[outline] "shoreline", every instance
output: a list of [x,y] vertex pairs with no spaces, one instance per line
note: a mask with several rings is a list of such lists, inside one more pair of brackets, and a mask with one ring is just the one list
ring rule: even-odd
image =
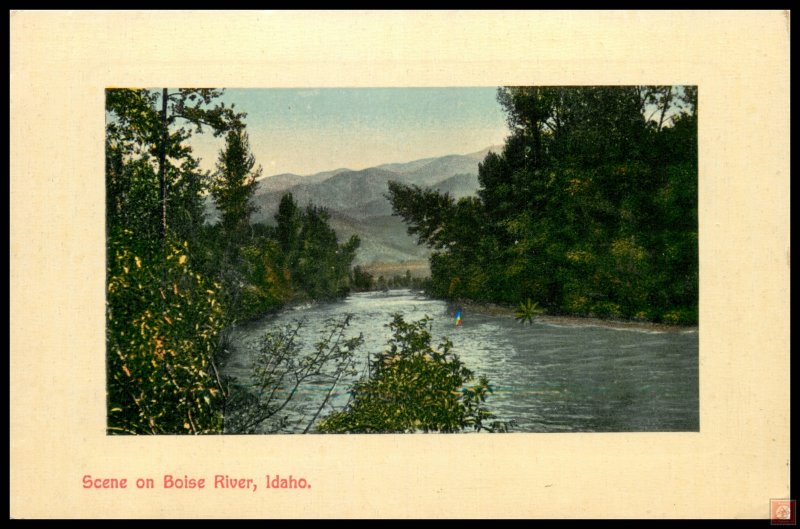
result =
[[[577,326],[594,326],[622,330],[630,330],[668,332],[698,332],[699,325],[690,325],[672,324],[641,321],[606,319],[596,317],[573,315],[560,315],[542,314],[533,318],[533,322],[554,325]],[[484,303],[465,300],[459,301],[450,301],[441,299],[446,303],[459,305],[468,311],[480,314],[509,317],[514,318],[517,308],[493,303]],[[296,298],[288,301],[282,306],[253,318],[238,322],[231,327],[236,328],[245,327],[271,316],[276,316],[280,313],[303,305],[320,303],[319,300],[300,299]],[[408,288],[408,290],[425,294],[422,290]],[[374,290],[364,292],[380,292]],[[357,292],[352,290],[351,294]]]
[[[678,325],[641,321],[605,319],[594,317],[571,315],[554,315],[542,314],[534,318],[533,322],[556,325],[577,326],[595,326],[623,330],[638,330],[666,332],[675,332],[698,331],[698,325]],[[516,309],[511,307],[489,303],[479,303],[468,301],[461,301],[456,303],[467,310],[481,314],[514,317]]]

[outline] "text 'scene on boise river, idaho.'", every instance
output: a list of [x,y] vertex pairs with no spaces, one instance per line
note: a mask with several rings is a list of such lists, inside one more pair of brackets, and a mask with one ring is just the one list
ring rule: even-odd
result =
[[210,480],[204,477],[177,476],[170,474],[165,474],[160,480],[140,477],[135,479],[98,477],[87,474],[83,476],[82,483],[84,489],[126,489],[130,488],[143,489],[154,489],[158,483],[162,489],[232,489],[257,491],[262,484],[264,489],[310,489],[311,485],[306,478],[290,475],[286,476],[266,474],[262,479],[239,477],[234,477],[224,474],[217,474]]

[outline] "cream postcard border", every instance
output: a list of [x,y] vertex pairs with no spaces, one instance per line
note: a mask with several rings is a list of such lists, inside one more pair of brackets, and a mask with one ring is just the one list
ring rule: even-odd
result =
[[[10,515],[14,518],[55,517],[260,517],[680,517],[767,518],[770,499],[788,496],[789,483],[789,13],[777,12],[46,12],[10,12],[11,50],[10,286],[11,290]],[[321,87],[378,86],[486,86],[529,84],[698,84],[700,155],[700,433],[321,436],[110,437],[105,435],[103,90],[112,86]],[[82,475],[158,478],[166,473],[191,476],[289,474],[306,476],[313,488],[303,491],[258,491],[84,490]]]

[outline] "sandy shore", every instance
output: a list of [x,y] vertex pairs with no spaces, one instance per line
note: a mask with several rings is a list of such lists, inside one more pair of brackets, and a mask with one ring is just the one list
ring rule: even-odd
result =
[[[536,317],[534,321],[548,324],[581,326],[590,325],[619,329],[644,330],[663,332],[675,332],[698,331],[698,326],[682,325],[672,325],[660,323],[604,319],[589,317],[541,315]],[[513,317],[515,313],[515,308],[494,304],[486,304],[470,302],[459,302],[458,304],[467,312]]]

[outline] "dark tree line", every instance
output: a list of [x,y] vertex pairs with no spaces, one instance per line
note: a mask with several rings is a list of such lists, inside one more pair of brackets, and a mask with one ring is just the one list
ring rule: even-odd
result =
[[490,153],[479,166],[479,196],[455,200],[446,194],[391,182],[388,193],[395,213],[405,219],[410,233],[435,250],[431,260],[431,293],[437,296],[516,304],[530,298],[551,312],[684,323],[696,323],[698,295],[697,203],[697,87],[639,86],[635,87],[509,87],[498,89],[498,100],[506,112],[511,133],[501,153]]

